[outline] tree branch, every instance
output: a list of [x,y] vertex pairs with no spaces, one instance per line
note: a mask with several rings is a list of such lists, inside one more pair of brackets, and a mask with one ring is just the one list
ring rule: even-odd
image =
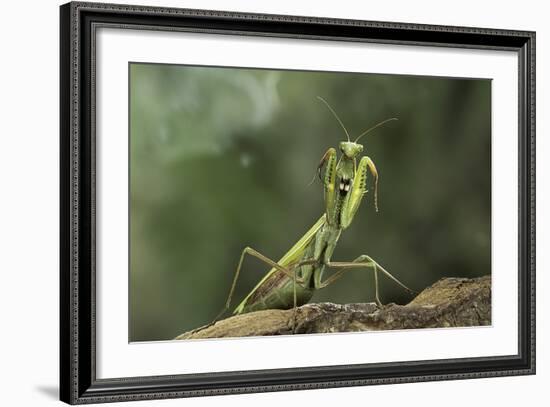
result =
[[[424,290],[408,304],[403,306],[390,303],[380,308],[374,303],[337,304],[327,303],[307,304],[296,309],[295,334],[405,329],[491,325],[491,276],[472,279],[462,278],[444,278]],[[292,334],[294,311],[290,310],[265,310],[229,317],[203,329],[201,328],[181,334],[174,339],[198,339]]]

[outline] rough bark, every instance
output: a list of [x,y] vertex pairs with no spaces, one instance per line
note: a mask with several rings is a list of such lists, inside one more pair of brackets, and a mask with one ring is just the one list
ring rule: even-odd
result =
[[490,276],[472,279],[462,278],[444,278],[424,290],[407,305],[388,304],[380,308],[374,303],[337,304],[327,303],[307,304],[296,309],[295,320],[293,310],[266,310],[234,316],[217,322],[213,325],[180,334],[176,339],[195,339],[293,334],[293,327],[296,334],[405,329],[491,325],[491,281]]

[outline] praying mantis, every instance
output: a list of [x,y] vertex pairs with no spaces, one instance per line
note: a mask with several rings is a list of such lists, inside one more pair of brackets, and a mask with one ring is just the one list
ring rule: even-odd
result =
[[[364,253],[353,261],[339,262],[331,260],[341,234],[350,226],[367,191],[367,177],[370,172],[374,180],[374,206],[378,212],[378,198],[377,194],[378,174],[375,164],[367,155],[359,158],[363,150],[363,145],[358,143],[360,138],[381,125],[396,118],[388,119],[372,127],[361,134],[352,142],[344,125],[336,113],[324,98],[318,97],[332,113],[346,134],[347,140],[339,143],[340,155],[339,159],[335,148],[329,148],[320,161],[317,168],[317,175],[322,182],[324,191],[325,211],[313,226],[277,262],[250,247],[245,247],[242,251],[225,306],[210,325],[216,322],[230,307],[235,288],[246,256],[251,256],[268,265],[271,269],[233,311],[235,315],[255,311],[270,309],[294,309],[310,301],[315,291],[327,287],[343,276],[347,271],[355,269],[372,269],[375,283],[375,300],[378,306],[382,306],[379,296],[378,279],[379,271],[410,293],[415,293],[397,279],[372,258]],[[337,270],[323,281],[324,271],[328,268]]]

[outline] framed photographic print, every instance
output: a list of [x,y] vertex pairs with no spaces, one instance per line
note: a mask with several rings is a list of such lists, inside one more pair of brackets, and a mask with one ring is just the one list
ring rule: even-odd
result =
[[61,312],[61,399],[70,404],[529,374],[535,370],[535,33],[487,29],[74,2],[61,6]]

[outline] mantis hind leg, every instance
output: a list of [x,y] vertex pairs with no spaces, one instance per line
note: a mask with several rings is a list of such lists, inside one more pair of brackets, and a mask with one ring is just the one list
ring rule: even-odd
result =
[[361,255],[352,262],[331,262],[327,264],[328,267],[335,268],[340,268],[334,274],[329,277],[323,282],[321,282],[318,288],[324,288],[338,280],[344,273],[355,268],[372,268],[374,273],[375,287],[375,299],[378,306],[381,306],[382,304],[379,298],[378,275],[378,271],[380,271],[393,281],[406,290],[409,294],[413,294],[416,292],[410,289],[385,269],[378,263],[368,255]]
[[[232,299],[236,286],[243,264],[246,255],[254,257],[272,267],[284,273],[287,277],[291,278],[294,284],[294,310],[296,307],[296,283],[302,284],[304,280],[296,276],[296,269],[303,265],[310,264],[314,261],[312,260],[305,260],[285,267],[250,247],[246,247],[242,251],[236,271],[234,275],[229,294],[224,307],[212,322],[205,327],[207,327],[212,325],[222,317],[225,312],[227,312],[231,304]],[[200,328],[204,330],[204,327]]]

